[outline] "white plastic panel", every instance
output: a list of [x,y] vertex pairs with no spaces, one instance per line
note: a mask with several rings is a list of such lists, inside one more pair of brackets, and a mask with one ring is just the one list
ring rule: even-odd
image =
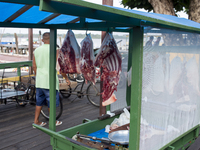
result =
[[[143,60],[142,92],[141,120],[140,139],[140,150],[158,150],[193,127],[199,124],[200,120],[200,100],[199,77],[199,63],[200,47],[199,43],[200,39],[200,35],[177,31],[167,30],[163,30],[156,29],[156,33],[152,33],[152,29],[148,27],[148,30],[145,30],[144,37]],[[146,44],[149,40],[152,35],[154,38],[151,44]],[[156,42],[159,36],[161,38],[160,42]]]

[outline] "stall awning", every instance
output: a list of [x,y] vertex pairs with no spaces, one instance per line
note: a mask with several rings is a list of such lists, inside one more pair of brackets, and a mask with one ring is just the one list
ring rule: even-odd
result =
[[0,27],[14,27],[37,28],[45,28],[54,27],[60,29],[66,29],[70,28],[75,29],[94,29],[114,27],[116,29],[126,29],[135,26],[147,25],[179,29],[194,31],[200,32],[200,24],[196,22],[183,18],[179,18],[174,16],[161,14],[143,12],[134,10],[127,9],[104,5],[100,5],[80,0],[27,0],[0,0],[0,15],[1,13],[0,22]]

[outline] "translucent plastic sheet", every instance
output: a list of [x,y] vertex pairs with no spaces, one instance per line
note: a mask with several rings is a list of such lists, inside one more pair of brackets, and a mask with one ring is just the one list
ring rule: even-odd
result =
[[122,71],[120,75],[120,78],[119,83],[117,87],[117,91],[114,92],[115,96],[116,94],[117,101],[113,103],[109,106],[111,106],[110,108],[111,112],[125,107],[127,106],[126,99],[126,92],[127,88],[126,90],[127,84],[127,76],[128,60],[128,51],[120,51],[120,52],[122,56]]
[[[198,109],[200,106],[199,74],[199,66],[200,44],[199,45],[200,35],[172,30],[146,28],[144,35],[143,62],[142,91],[141,123],[140,136],[140,150],[158,150],[176,138],[200,123],[200,110]],[[149,40],[153,44],[146,46],[145,45]],[[161,37],[159,42],[158,37]],[[153,40],[151,41],[152,37],[153,35]]]

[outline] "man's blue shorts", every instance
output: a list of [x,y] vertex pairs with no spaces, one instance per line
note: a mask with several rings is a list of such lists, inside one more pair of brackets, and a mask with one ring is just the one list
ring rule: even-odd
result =
[[[49,108],[49,100],[50,102],[49,93],[49,89],[36,88],[36,106],[42,106],[47,104]],[[56,89],[56,107],[60,106],[59,105],[59,93]]]

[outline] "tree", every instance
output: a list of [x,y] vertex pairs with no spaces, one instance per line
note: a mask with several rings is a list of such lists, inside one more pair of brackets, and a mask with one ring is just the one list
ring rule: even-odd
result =
[[[135,8],[142,8],[148,11],[149,12],[153,10],[154,13],[165,14],[170,15],[177,16],[177,12],[184,11],[188,14],[188,19],[192,20],[196,22],[200,23],[200,16],[199,18],[200,10],[200,4],[199,0],[122,0],[122,2],[121,2],[124,6],[132,9]],[[200,37],[196,35],[192,34],[188,35],[187,38],[188,43],[186,44],[184,41],[183,35],[177,34],[163,34],[162,33],[165,44],[166,45],[186,45],[199,45],[200,43],[198,42],[197,42]]]
[[188,19],[195,21],[199,23],[200,23],[200,17],[198,17],[200,13],[200,4],[199,0],[122,0],[122,2],[121,3],[126,7],[133,9],[134,8],[143,8],[148,11],[152,11],[152,9],[154,13],[165,14],[176,16],[177,16],[177,12],[184,11],[189,15]]

